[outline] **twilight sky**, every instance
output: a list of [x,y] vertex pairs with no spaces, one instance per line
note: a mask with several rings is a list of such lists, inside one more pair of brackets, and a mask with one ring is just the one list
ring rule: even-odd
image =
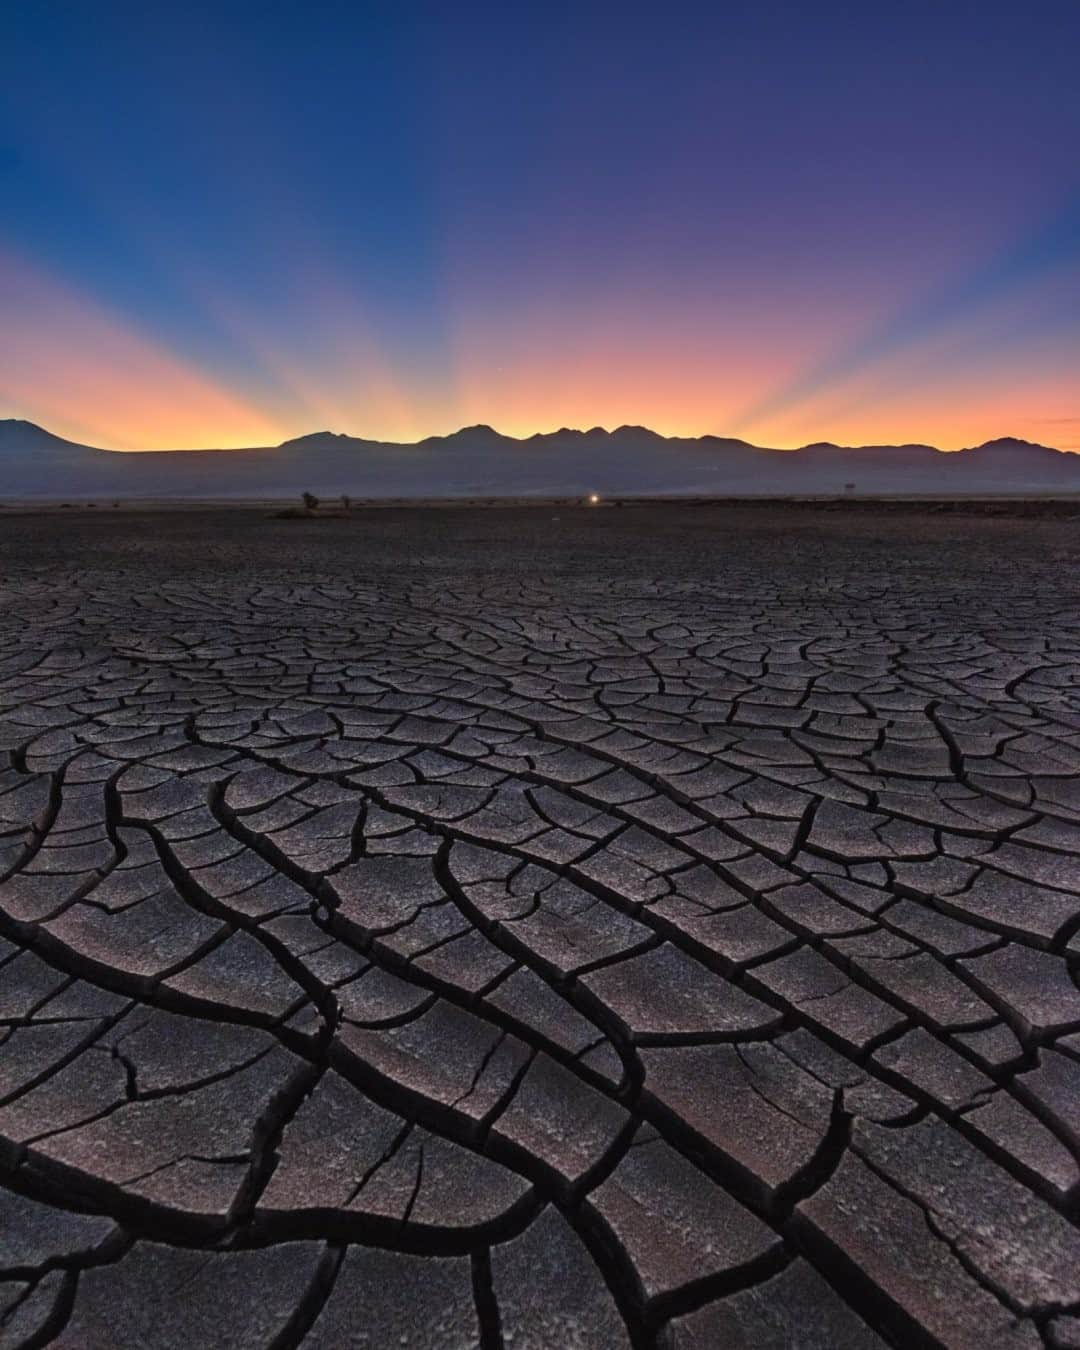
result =
[[707,3],[354,3],[13,0],[0,24],[0,416],[26,417],[70,438],[123,448],[261,445],[320,428],[405,440],[483,420],[510,434],[640,421],[669,434],[738,434],[763,445],[920,440],[954,448],[1006,433],[1080,450],[1080,0],[880,0]]

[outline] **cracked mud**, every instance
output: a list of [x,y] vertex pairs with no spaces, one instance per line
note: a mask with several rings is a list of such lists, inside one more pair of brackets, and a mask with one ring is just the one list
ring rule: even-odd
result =
[[346,521],[281,523],[252,512],[9,516],[0,530],[0,1346],[127,1347],[741,1347],[1080,1347],[1080,697],[1080,533],[1073,520],[750,507],[373,512]]

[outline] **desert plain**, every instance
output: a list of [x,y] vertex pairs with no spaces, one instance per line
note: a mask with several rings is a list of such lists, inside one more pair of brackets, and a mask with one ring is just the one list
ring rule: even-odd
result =
[[260,509],[87,510],[0,512],[0,1347],[351,1348],[830,1350],[920,1346],[1016,1350],[1080,1347],[1080,518],[1068,503],[849,503],[393,508],[286,521]]

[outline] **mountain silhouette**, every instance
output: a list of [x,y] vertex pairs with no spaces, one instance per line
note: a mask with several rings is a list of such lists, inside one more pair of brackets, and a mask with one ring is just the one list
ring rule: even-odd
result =
[[681,495],[952,494],[1080,492],[1080,456],[1014,437],[1003,437],[951,453],[923,444],[849,446],[820,442],[782,451],[723,436],[666,437],[644,426],[566,428],[517,439],[483,424],[410,443],[384,442],[331,431],[315,432],[271,446],[217,452],[181,450],[137,454],[119,453],[66,440],[29,421],[0,419],[0,501],[33,498],[280,498],[310,490],[323,497],[347,493],[353,497],[572,496],[593,492],[609,495]]

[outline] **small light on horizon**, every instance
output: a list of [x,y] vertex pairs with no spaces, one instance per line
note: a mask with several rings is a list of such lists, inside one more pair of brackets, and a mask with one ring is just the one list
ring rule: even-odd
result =
[[595,493],[590,493],[588,500],[590,505],[595,505],[599,504],[600,499],[599,494]]

